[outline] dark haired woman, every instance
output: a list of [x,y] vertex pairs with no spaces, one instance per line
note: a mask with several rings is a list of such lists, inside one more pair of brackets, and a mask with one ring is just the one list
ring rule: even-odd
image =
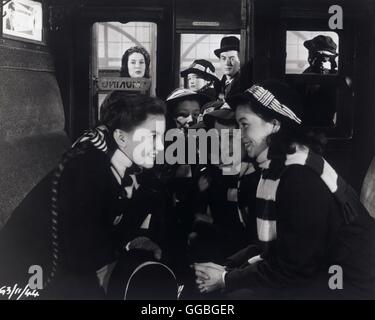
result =
[[260,246],[246,248],[230,258],[225,267],[211,263],[195,265],[197,282],[201,292],[210,292],[223,288],[231,297],[242,298],[365,298],[374,297],[375,261],[375,222],[369,215],[350,186],[346,184],[329,164],[320,156],[321,146],[318,140],[306,134],[301,123],[299,100],[294,91],[285,84],[275,80],[268,80],[261,84],[254,85],[241,95],[231,99],[229,103],[236,111],[236,118],[242,131],[242,138],[248,155],[256,161],[262,173],[256,193],[257,229]]
[[[120,75],[121,77],[138,78],[150,78],[150,56],[146,49],[140,46],[133,46],[125,51],[122,57],[121,64]],[[108,93],[103,101],[100,106],[100,110],[105,109],[110,102],[111,104],[112,96],[116,91],[111,91],[113,92]],[[127,93],[131,94],[138,93],[137,91],[129,92]],[[148,95],[150,95],[150,89],[145,92]]]
[[[122,279],[122,271],[138,262],[161,260],[162,256],[162,240],[164,233],[164,220],[163,197],[158,193],[161,189],[158,183],[147,170],[153,167],[157,153],[163,151],[163,137],[165,129],[165,104],[160,99],[141,95],[129,96],[118,91],[102,114],[102,126],[87,133],[64,156],[58,167],[43,184],[52,191],[34,195],[34,201],[23,206],[23,212],[17,212],[11,219],[8,232],[1,234],[2,240],[6,242],[6,236],[16,237],[15,241],[9,241],[14,247],[10,253],[17,265],[25,261],[24,276],[28,276],[27,272],[29,265],[41,265],[43,269],[43,285],[46,289],[44,296],[48,298],[102,298],[107,287],[110,270],[119,280],[120,288],[116,286],[116,281],[109,282],[109,289],[118,294],[114,298],[122,298],[126,296],[125,291],[126,280]],[[151,298],[155,291],[150,281],[151,289],[138,298]],[[41,224],[39,234],[29,234],[34,224]],[[46,248],[46,244],[38,240],[40,236],[51,244],[51,248]],[[12,262],[2,258],[3,263],[9,270]],[[34,243],[39,243],[39,252],[28,250],[30,244],[34,249],[38,248]],[[21,222],[31,217],[30,226]],[[168,268],[163,268],[162,272],[168,272]],[[45,203],[44,209],[39,203]]]
[[150,78],[149,70],[150,66],[150,56],[146,49],[140,46],[133,46],[125,51],[122,57],[122,60],[120,74],[121,77],[142,78]]

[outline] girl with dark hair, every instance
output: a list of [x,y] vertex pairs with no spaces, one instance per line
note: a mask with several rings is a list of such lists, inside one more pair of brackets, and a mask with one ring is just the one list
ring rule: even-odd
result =
[[146,49],[140,46],[134,46],[125,51],[122,57],[122,61],[120,73],[120,77],[143,78],[150,78],[150,56]]
[[[125,51],[122,57],[121,67],[120,72],[120,77],[139,78],[150,78],[150,56],[146,49],[140,46],[133,46]],[[100,109],[100,116],[101,118],[104,109],[106,109],[113,99],[112,95],[113,96],[116,91],[109,92],[101,104]],[[150,91],[149,89],[143,92],[150,96]],[[138,92],[128,92],[128,94],[138,94]]]
[[[173,286],[177,297],[177,287],[170,269],[163,264],[154,262],[163,258],[163,248],[165,204],[161,185],[148,169],[153,167],[157,153],[163,151],[163,139],[165,128],[165,104],[160,99],[142,95],[129,96],[117,91],[103,113],[101,126],[84,134],[63,157],[56,169],[26,198],[26,203],[18,208],[0,235],[1,243],[12,243],[5,254],[0,247],[0,253],[4,262],[0,271],[0,277],[8,280],[15,279],[21,285],[30,265],[39,264],[43,270],[43,297],[48,298],[86,299],[104,297],[105,291],[109,297],[122,299],[127,297],[150,298],[163,297],[173,298]],[[141,277],[148,283],[140,281],[132,295],[127,290],[134,285],[129,283],[137,266],[147,261],[148,276]],[[163,296],[165,285],[172,289]],[[159,286],[160,278],[165,282]]]
[[305,133],[301,119],[301,108],[297,94],[287,84],[274,80],[269,80],[260,84],[254,85],[239,96],[229,99],[228,103],[235,109],[236,117],[242,132],[242,139],[249,157],[254,159],[261,172],[256,194],[257,229],[259,245],[247,247],[230,258],[224,266],[211,263],[195,265],[198,287],[203,294],[223,288],[230,297],[243,298],[374,298],[375,288],[375,223],[361,203],[353,190],[321,156],[322,145],[319,139]]

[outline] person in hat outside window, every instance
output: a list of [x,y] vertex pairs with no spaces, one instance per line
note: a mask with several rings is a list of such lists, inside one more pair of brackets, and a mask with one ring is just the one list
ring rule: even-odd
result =
[[233,36],[226,36],[228,37],[223,37],[220,44],[220,48],[214,50],[214,54],[220,59],[221,68],[224,74],[221,80],[221,98],[226,98],[229,96],[237,94],[241,92],[240,83],[240,60],[239,56],[240,46],[240,41],[237,37]]
[[305,47],[309,53],[308,57],[308,61],[310,65],[303,73],[328,74],[337,74],[337,64],[335,60],[338,55],[337,51],[337,45],[330,36],[318,35],[312,39],[304,42]]
[[219,79],[215,76],[215,68],[212,63],[206,60],[202,59],[197,59],[191,64],[188,69],[183,70],[180,74],[185,80],[188,89],[208,96],[212,100],[217,100],[220,89],[220,83]]
[[[296,87],[303,96],[305,109],[304,112],[304,117],[305,125],[316,127],[334,126],[336,123],[336,90],[334,86],[325,84],[314,83],[312,84],[300,84]],[[338,56],[336,43],[328,36],[319,35],[310,40],[305,41],[304,45],[309,51],[308,61],[310,65],[302,74],[317,74],[324,75],[337,74],[337,64],[335,59]]]
[[[257,229],[260,246],[246,248],[229,258],[225,266],[212,263],[195,264],[196,280],[199,290],[204,293],[223,289],[231,298],[285,298],[289,299],[314,298],[374,298],[375,290],[375,223],[361,203],[354,191],[321,156],[322,142],[313,135],[307,134],[301,120],[301,108],[298,97],[293,89],[284,83],[276,80],[268,80],[251,87],[242,94],[229,101],[229,105],[235,109],[236,119],[242,131],[242,139],[249,157],[255,159],[262,174],[256,192]],[[338,278],[332,278],[332,268],[338,269]]]

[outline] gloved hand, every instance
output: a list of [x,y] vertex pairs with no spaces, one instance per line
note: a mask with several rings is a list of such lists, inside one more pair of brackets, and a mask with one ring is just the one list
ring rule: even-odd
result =
[[130,251],[136,249],[148,251],[153,253],[155,259],[160,260],[162,256],[162,251],[160,247],[158,245],[148,238],[143,236],[141,236],[134,239],[129,243],[127,247]]

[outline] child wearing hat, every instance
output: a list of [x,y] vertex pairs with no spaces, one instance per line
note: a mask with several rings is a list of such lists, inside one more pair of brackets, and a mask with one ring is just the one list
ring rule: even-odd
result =
[[[168,188],[173,199],[173,212],[172,216],[176,217],[179,230],[178,236],[179,238],[178,242],[182,243],[182,248],[178,248],[180,252],[186,249],[186,235],[190,232],[192,219],[193,195],[192,166],[187,163],[173,165],[165,164],[163,167],[163,174],[167,181]],[[197,123],[201,111],[201,107],[210,100],[207,96],[188,89],[178,88],[171,93],[166,99],[167,109],[167,129],[174,129],[181,130],[184,139],[186,138],[187,130]],[[168,148],[168,144],[173,143],[166,140],[166,151]],[[183,141],[187,143],[188,140]]]
[[181,71],[180,75],[184,78],[187,88],[195,92],[201,93],[208,96],[212,100],[217,100],[220,88],[220,83],[219,79],[215,76],[215,68],[212,63],[206,60],[202,59],[197,59],[185,70]]
[[[219,152],[219,162],[215,163],[209,159],[209,163],[197,166],[194,175],[194,180],[196,184],[196,206],[197,210],[193,227],[193,231],[189,236],[191,260],[196,261],[205,261],[210,260],[222,263],[226,257],[239,250],[255,238],[255,220],[250,215],[254,216],[253,207],[249,200],[248,194],[254,194],[254,201],[256,183],[252,183],[252,190],[249,178],[257,180],[254,174],[255,170],[249,162],[240,163],[244,158],[244,149],[235,150],[234,144],[236,138],[234,130],[237,126],[234,113],[230,108],[225,107],[224,102],[218,102],[221,108],[216,105],[216,109],[207,108],[203,120],[198,127],[208,130],[216,130],[220,139],[228,139],[228,144],[221,144]],[[233,152],[240,152],[238,162],[230,163],[224,156]],[[239,171],[233,170],[229,175],[228,167],[237,167]],[[243,189],[246,184],[247,190]]]
[[210,100],[210,98],[200,93],[195,92],[191,90],[182,88],[178,88],[173,91],[166,99],[167,109],[168,115],[172,123],[169,124],[170,128],[186,129],[195,124],[196,124],[200,113],[201,107]]

